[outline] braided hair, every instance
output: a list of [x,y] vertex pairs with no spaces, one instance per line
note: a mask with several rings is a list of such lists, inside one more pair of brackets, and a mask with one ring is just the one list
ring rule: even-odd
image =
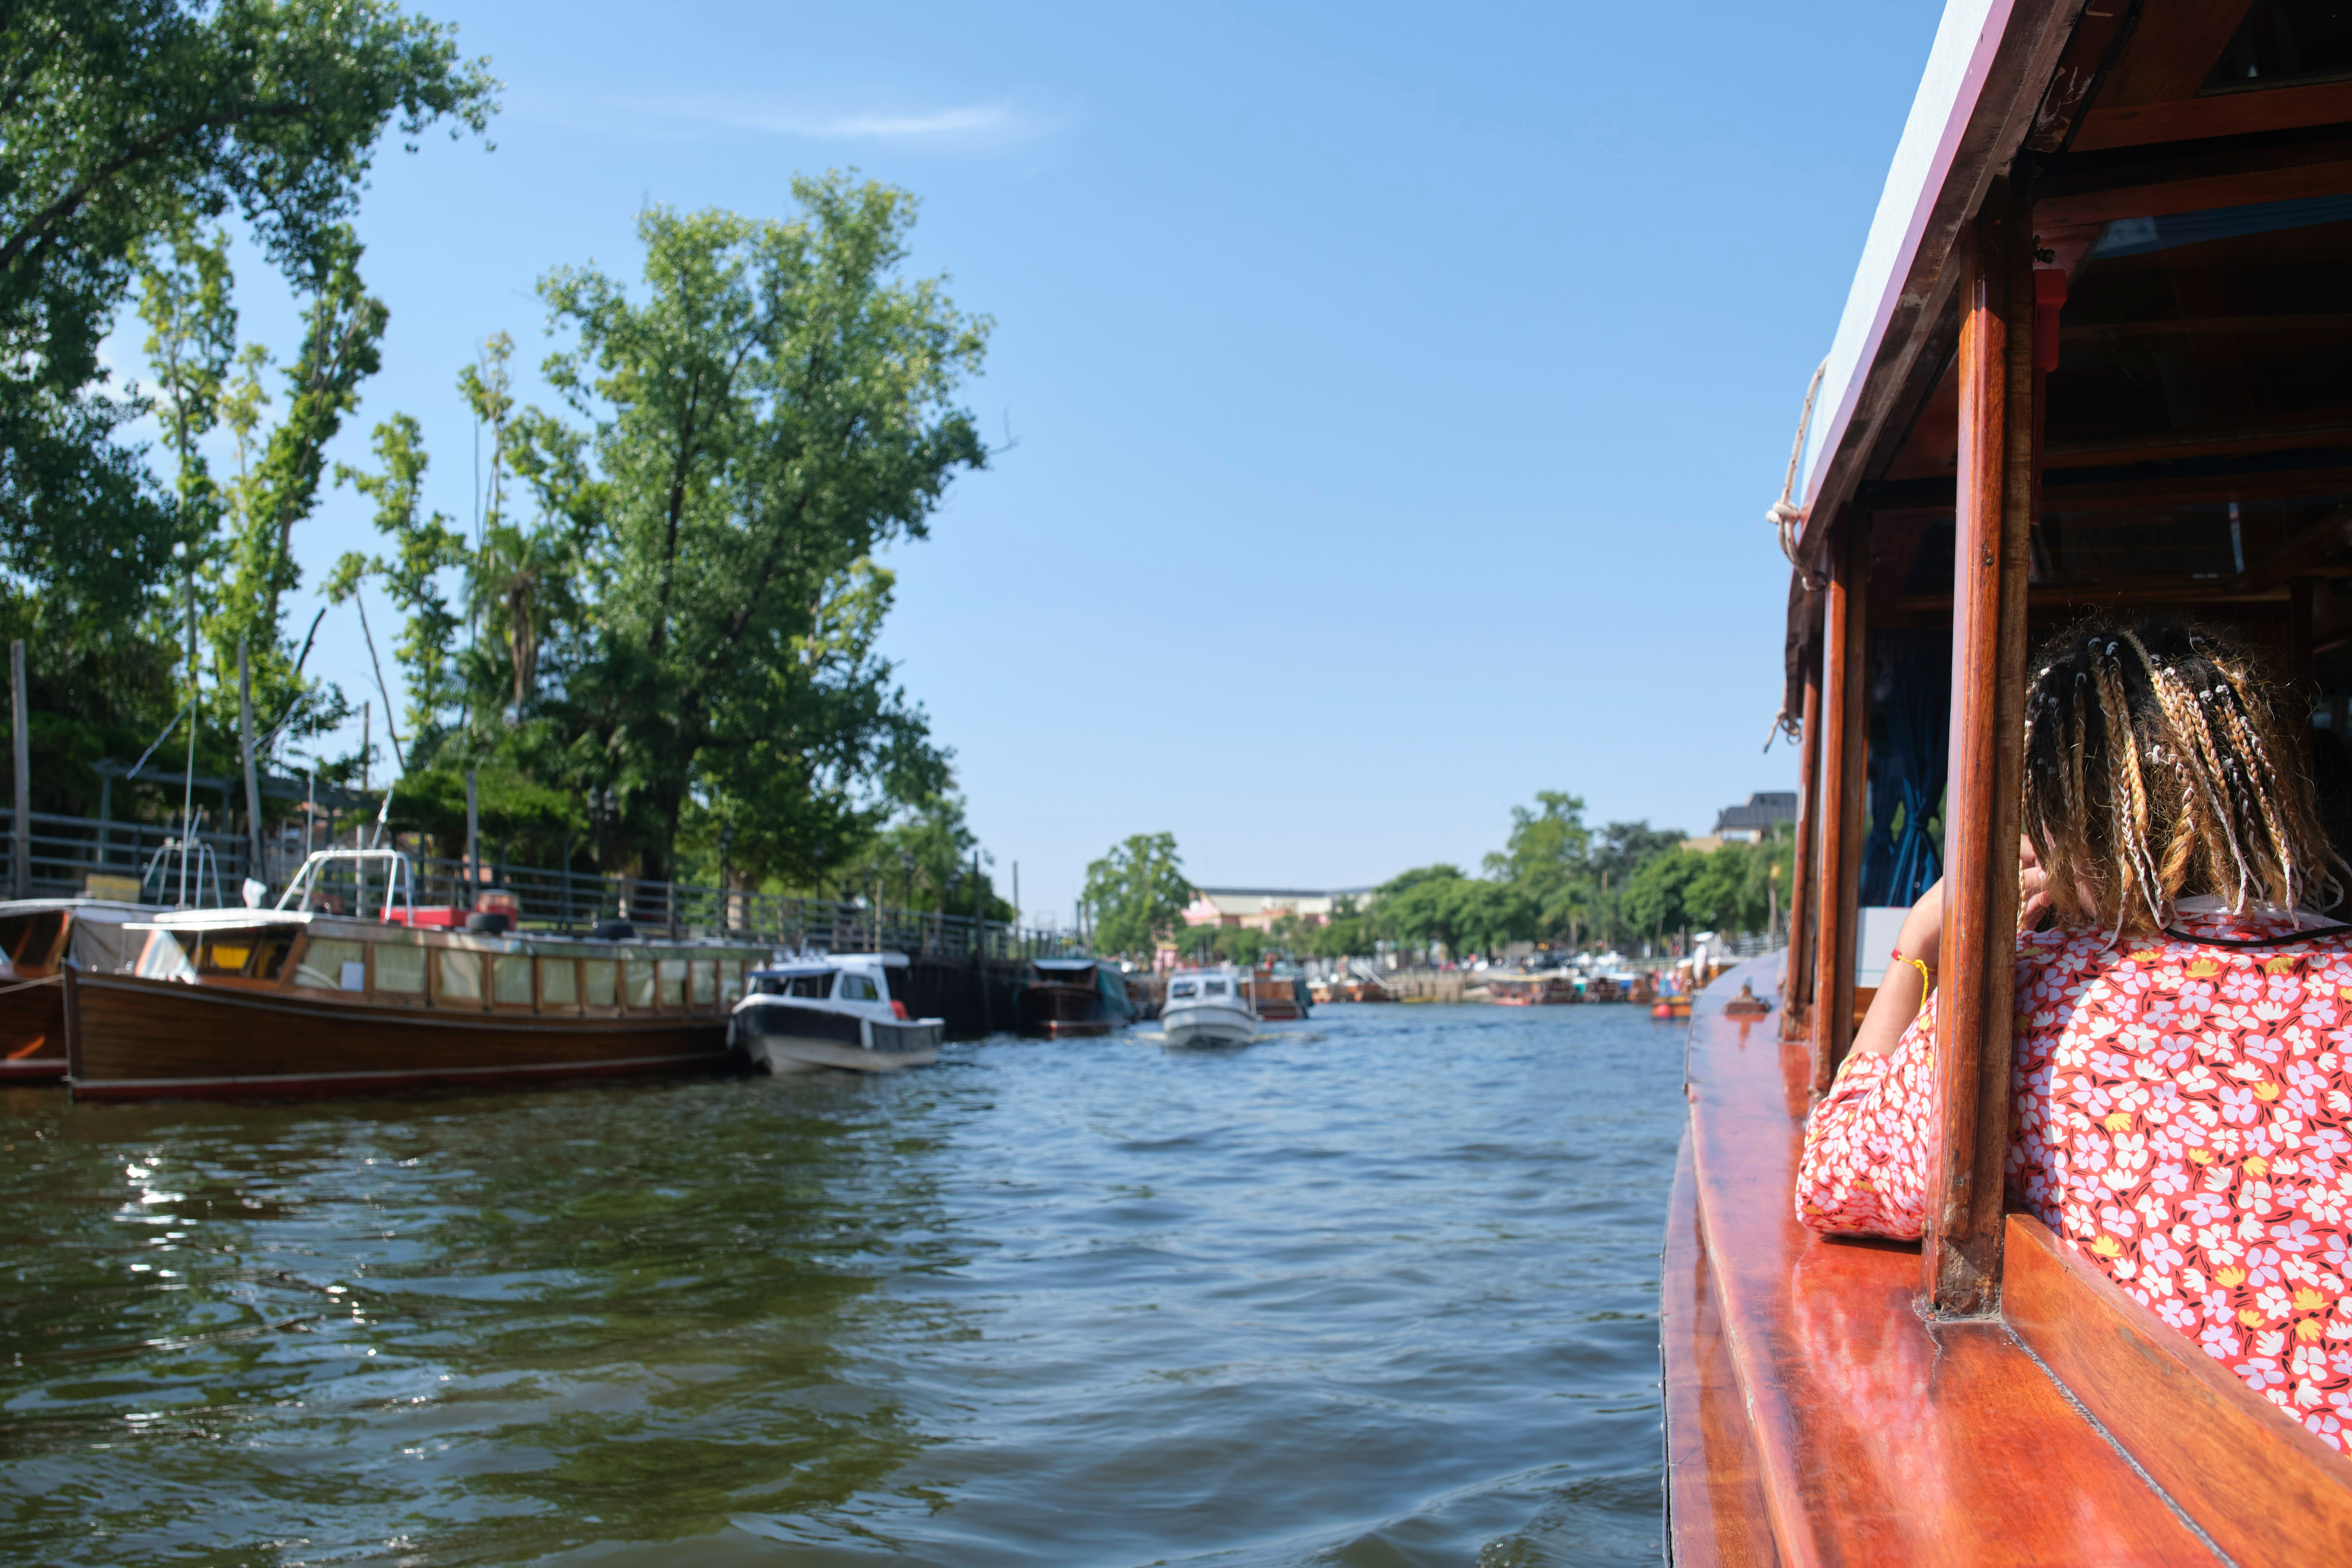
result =
[[2284,908],[2331,908],[2342,900],[2352,870],[2329,845],[2321,828],[2299,732],[2280,726],[2259,671],[2242,648],[2212,630],[2151,615],[2126,624],[2102,616],[2061,635],[2043,647],[2026,700],[2023,829],[2049,879],[2048,891],[2060,924],[2105,926],[2117,937],[2148,933],[2170,924],[2180,897],[2223,896],[2237,911],[2256,901]]

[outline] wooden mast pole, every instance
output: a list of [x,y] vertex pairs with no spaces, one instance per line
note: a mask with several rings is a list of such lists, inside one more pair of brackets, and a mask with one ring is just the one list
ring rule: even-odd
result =
[[1853,1034],[1855,942],[1866,728],[1865,612],[1868,555],[1866,515],[1846,508],[1838,518],[1838,535],[1830,545],[1831,576],[1825,602],[1822,697],[1821,806],[1816,812],[1821,840],[1811,1003],[1811,1089],[1816,1096],[1827,1092]]
[[2002,181],[1987,195],[1961,275],[1963,313],[1957,367],[1959,399],[1950,775],[1936,1061],[1940,1131],[1929,1164],[1923,1251],[1924,1286],[1934,1310],[1946,1315],[1982,1315],[1999,1310],[2016,931],[2030,532],[2035,506],[2035,382],[2032,367],[2032,240],[2028,205]]
[[1817,807],[1820,779],[1821,731],[1821,673],[1816,646],[1806,653],[1800,733],[1800,787],[1790,896],[1787,973],[1782,1003],[1783,1037],[1795,1038],[1809,1023],[1813,945],[1808,927],[1818,900],[1812,890],[1815,879],[1814,843],[1821,815]]

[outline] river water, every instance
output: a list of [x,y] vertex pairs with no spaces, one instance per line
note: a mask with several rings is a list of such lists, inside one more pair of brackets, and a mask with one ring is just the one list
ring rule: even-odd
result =
[[1235,1054],[1170,1052],[1146,1028],[1107,1040],[958,1044],[933,1068],[887,1079],[733,1079],[325,1105],[72,1107],[56,1089],[1,1093],[0,1498],[8,1562],[100,1564],[1574,1564],[1656,1562],[1662,1499],[1656,1256],[1679,1126],[1682,1032],[1633,1007],[1387,1006],[1326,1007],[1277,1040]]

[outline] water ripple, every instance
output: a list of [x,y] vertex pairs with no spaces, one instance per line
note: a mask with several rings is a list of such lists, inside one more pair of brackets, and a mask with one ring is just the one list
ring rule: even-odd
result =
[[1656,1246],[1680,1120],[1678,1035],[1627,1007],[1532,1009],[1331,1007],[1289,1036],[1239,1054],[1171,1054],[1145,1038],[951,1047],[939,1068],[883,1081],[748,1079],[319,1107],[72,1107],[52,1091],[4,1092],[0,1481],[15,1558],[60,1563],[756,1564],[1532,1564],[1654,1562],[1659,1543]]

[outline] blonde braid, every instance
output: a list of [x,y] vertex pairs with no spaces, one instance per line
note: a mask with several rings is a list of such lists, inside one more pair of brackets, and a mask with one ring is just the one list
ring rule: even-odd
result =
[[2131,890],[2136,883],[2158,927],[2164,923],[2155,885],[2155,868],[2146,842],[2149,811],[2127,700],[2115,653],[2117,645],[2110,640],[2102,653],[2095,654],[2095,668],[2107,752],[2111,856],[2119,865],[2116,934],[2118,939],[2126,923]]
[[2250,787],[2276,854],[2281,882],[2277,902],[2289,910],[2296,907],[2300,879],[2297,875],[2292,838],[2280,820],[2277,805],[2262,780],[2281,778],[2260,733],[2260,717],[2247,694],[2245,674],[2216,661],[2216,667],[2228,680],[2238,701],[2228,712],[2231,727],[2238,734],[2242,748],[2260,767],[2249,770],[2253,775]]

